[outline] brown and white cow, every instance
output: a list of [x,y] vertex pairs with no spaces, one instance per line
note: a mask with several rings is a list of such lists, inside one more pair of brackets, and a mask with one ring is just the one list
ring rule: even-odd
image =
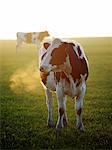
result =
[[76,127],[82,131],[84,130],[84,127],[82,122],[82,118],[81,114],[83,105],[83,101],[86,89],[86,82],[88,75],[88,62],[83,49],[79,43],[75,41],[63,40],[57,38],[52,40],[48,40],[47,42],[43,42],[43,45],[40,51],[40,58],[41,56],[40,65],[40,74],[43,85],[45,89],[46,94],[46,98],[48,109],[48,126],[51,127],[54,125],[53,122],[52,109],[53,111],[52,104],[52,91],[56,91],[57,98],[58,102],[58,108],[59,114],[56,129],[60,131],[61,130],[63,126],[67,125],[68,119],[67,120],[66,107],[66,95],[67,95],[73,98],[76,98],[76,116],[77,120]]
[[44,38],[49,36],[49,35],[48,31],[43,31],[45,32],[31,32],[27,33],[21,32],[17,32],[17,43],[16,48],[21,47],[22,43],[24,42],[29,44],[33,43],[37,44],[37,48],[38,46],[39,48],[40,44]]

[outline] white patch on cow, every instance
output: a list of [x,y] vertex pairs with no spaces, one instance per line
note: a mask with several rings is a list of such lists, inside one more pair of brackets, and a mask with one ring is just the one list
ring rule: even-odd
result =
[[[76,111],[79,111],[81,108],[81,111],[83,107],[84,97],[86,89],[86,84],[84,80],[83,81],[85,74],[83,77],[82,75],[82,80],[83,80],[80,90],[79,97],[80,98],[76,99]],[[76,127],[82,131],[84,131],[84,128],[82,120],[82,115],[80,114],[76,114]]]
[[55,73],[51,71],[49,75],[47,76],[47,80],[46,87],[53,91],[57,90],[56,89],[56,84],[54,74]]
[[34,32],[33,34],[32,32],[32,43],[36,43],[37,44],[38,43],[38,39],[39,33]]
[[62,44],[60,39],[56,38],[52,41],[52,46],[56,48],[57,48]]
[[[58,103],[58,107],[59,109],[62,108],[64,109],[65,105],[64,106],[65,100],[64,96],[65,97],[63,90],[62,82],[58,82],[56,86],[56,91]],[[63,122],[64,112],[63,115],[58,114],[60,115],[58,115],[57,127],[56,127],[58,130],[62,128],[63,126]]]
[[85,81],[87,74],[82,75],[81,73],[80,77],[81,75],[81,81],[84,82],[85,82]]
[[76,45],[74,46],[73,47],[73,48],[76,53],[79,59],[78,48],[77,50],[77,45]]
[[[73,48],[76,53],[78,57],[78,58],[83,59],[84,55],[83,51],[79,45],[78,44],[74,46],[73,47]],[[81,56],[79,56],[78,49],[78,45],[80,48],[81,52]]]
[[42,47],[39,51],[39,67],[40,69],[40,65],[42,60],[41,60],[43,55],[46,53],[46,50],[43,46],[42,44]]
[[89,64],[86,56],[83,48],[79,43],[80,48],[84,58],[85,58],[88,68],[89,68]]
[[19,32],[17,34],[17,47],[16,45],[17,48],[22,46],[22,42],[24,41],[25,33]]
[[52,94],[50,90],[48,89],[45,90],[46,96],[46,102],[48,109],[48,125],[49,127],[53,127],[54,126],[53,121],[53,116],[52,112],[53,108],[53,103]]
[[[46,50],[42,45],[42,48],[40,50],[40,59],[38,60],[40,60],[39,64],[39,68],[42,67],[43,67],[46,72],[49,72],[49,70],[52,70],[47,68],[50,67],[49,62],[51,58],[51,55],[49,55],[49,52],[47,48],[47,54],[46,51]],[[42,60],[41,61],[42,56],[46,53]],[[46,69],[47,69],[47,70],[46,71]]]
[[67,54],[66,61],[64,63],[64,71],[67,75],[67,77],[69,73],[70,74],[72,70],[71,64],[70,63],[69,56]]

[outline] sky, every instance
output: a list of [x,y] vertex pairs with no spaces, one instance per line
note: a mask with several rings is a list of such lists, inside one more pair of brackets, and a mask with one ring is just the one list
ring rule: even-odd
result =
[[19,32],[34,32],[45,31],[45,30],[49,31],[52,36],[57,37],[81,37],[102,36],[112,36],[112,0],[0,0],[0,39],[16,39],[16,33]]

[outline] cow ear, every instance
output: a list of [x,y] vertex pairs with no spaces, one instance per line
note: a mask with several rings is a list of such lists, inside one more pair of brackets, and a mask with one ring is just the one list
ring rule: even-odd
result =
[[43,45],[46,50],[47,50],[47,49],[50,45],[50,43],[44,43]]

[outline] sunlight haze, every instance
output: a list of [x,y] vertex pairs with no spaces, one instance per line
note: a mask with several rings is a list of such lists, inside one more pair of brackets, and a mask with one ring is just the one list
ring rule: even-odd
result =
[[51,33],[50,34],[56,37],[70,37],[103,36],[112,36],[112,21],[111,17],[112,13],[112,1],[110,0],[8,0],[0,0],[0,39],[16,39],[16,33],[19,32],[37,32],[47,30]]

